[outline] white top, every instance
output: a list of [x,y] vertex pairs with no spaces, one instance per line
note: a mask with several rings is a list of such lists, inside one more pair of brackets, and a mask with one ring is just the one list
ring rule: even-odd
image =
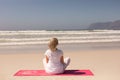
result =
[[61,56],[63,56],[63,51],[58,49],[57,50],[53,52],[49,49],[45,52],[45,54],[49,59],[49,60],[46,66],[46,72],[49,73],[53,74],[62,73],[64,72],[64,66],[60,61]]

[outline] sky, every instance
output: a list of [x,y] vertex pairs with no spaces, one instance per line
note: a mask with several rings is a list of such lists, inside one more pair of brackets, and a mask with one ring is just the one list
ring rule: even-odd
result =
[[28,31],[30,29],[82,29],[88,27],[91,23],[100,22],[106,22],[111,21],[120,20],[120,0],[0,0],[0,30],[13,29],[26,29],[27,27]]

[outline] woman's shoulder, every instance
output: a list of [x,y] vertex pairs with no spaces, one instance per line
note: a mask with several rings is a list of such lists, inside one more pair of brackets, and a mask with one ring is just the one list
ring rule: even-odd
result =
[[45,55],[50,54],[52,52],[50,51],[52,50],[48,49],[45,51]]
[[[63,54],[63,51],[61,49],[57,49],[55,52],[56,53],[60,53]],[[55,53],[50,50],[50,49],[47,49],[45,53],[48,54],[53,53]]]
[[61,49],[57,49],[58,54],[59,53],[62,53],[63,55],[63,51]]
[[52,50],[48,49],[47,48],[46,53],[51,52],[51,51]]

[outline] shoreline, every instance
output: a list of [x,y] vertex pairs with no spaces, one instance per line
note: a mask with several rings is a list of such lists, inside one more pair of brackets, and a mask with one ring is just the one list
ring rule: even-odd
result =
[[[111,43],[81,43],[75,44],[77,43],[67,44],[62,44],[58,45],[58,48],[63,50],[64,51],[69,52],[74,51],[72,52],[77,51],[92,50],[103,50],[116,49],[120,49],[120,44],[119,46],[120,42],[113,42]],[[1,50],[0,54],[6,53],[10,52],[8,53],[13,53],[20,52],[18,53],[25,51],[23,52],[29,53],[33,53],[31,52],[35,53],[38,52],[36,53],[40,52],[44,53],[48,48],[47,44],[43,44],[45,45],[29,45],[15,46],[0,46],[0,52]]]

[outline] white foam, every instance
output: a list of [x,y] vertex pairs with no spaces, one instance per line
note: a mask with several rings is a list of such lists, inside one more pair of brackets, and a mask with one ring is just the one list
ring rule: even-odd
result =
[[[82,41],[78,40],[73,40],[67,41],[69,40],[59,41],[61,43],[66,43],[64,44],[69,43],[89,43],[100,42],[98,43],[105,42],[120,42],[120,39],[114,39],[110,40],[106,39],[107,40],[80,40]],[[28,42],[10,42],[4,43],[0,43],[0,45],[4,46],[5,45],[35,45],[38,44],[36,45],[41,44],[47,44],[49,42],[45,41],[40,41],[42,42],[37,41],[33,42],[34,41],[30,41]]]
[[39,44],[44,44],[48,43],[49,39],[52,37],[57,37],[59,39],[60,43],[86,43],[101,42],[120,42],[120,30],[99,30],[87,31],[89,30],[81,31],[47,31],[43,30],[45,31],[0,31],[0,45],[24,45]]
[[85,30],[87,31],[0,31],[0,35],[47,35],[60,34],[66,34],[64,35],[71,34],[116,34],[120,33],[120,30],[102,30],[104,31],[100,30],[89,31]]

